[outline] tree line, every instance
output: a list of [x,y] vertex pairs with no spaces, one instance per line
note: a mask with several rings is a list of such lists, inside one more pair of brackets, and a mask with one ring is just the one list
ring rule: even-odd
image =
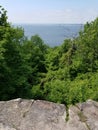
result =
[[0,5],[0,100],[8,100],[20,97],[21,98],[26,98],[30,99],[30,98],[46,100],[55,102],[59,103],[63,103],[67,105],[74,104],[78,102],[82,102],[88,99],[93,99],[98,101],[98,17],[93,21],[89,23],[88,22],[84,25],[84,29],[79,32],[79,36],[73,39],[65,39],[63,43],[59,46],[55,47],[50,47],[44,43],[42,39],[38,35],[32,36],[29,40],[24,34],[24,30],[20,27],[14,27],[6,20],[8,19],[7,15],[7,11]]

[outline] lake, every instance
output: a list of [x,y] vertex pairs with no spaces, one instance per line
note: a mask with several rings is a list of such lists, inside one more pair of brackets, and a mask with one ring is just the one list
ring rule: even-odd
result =
[[15,24],[15,26],[20,26],[24,28],[25,35],[29,38],[33,35],[36,35],[37,34],[43,39],[44,43],[49,45],[53,47],[53,46],[57,46],[63,43],[63,41],[67,38],[73,38],[77,36],[78,36],[79,31],[82,29],[83,29],[83,25],[81,24]]

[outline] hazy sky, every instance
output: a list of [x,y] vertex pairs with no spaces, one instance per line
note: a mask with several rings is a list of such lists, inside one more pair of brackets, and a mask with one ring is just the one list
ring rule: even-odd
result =
[[2,5],[8,12],[9,21],[13,23],[84,23],[88,21],[94,20],[97,16],[98,18],[98,0],[0,0],[0,5]]

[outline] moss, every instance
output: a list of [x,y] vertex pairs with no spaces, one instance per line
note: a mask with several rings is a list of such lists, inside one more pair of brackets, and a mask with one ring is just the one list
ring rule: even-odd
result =
[[66,118],[65,119],[67,123],[69,120],[69,107],[67,105],[66,110]]
[[85,122],[87,119],[87,117],[81,112],[79,112],[78,115],[80,119],[81,122]]

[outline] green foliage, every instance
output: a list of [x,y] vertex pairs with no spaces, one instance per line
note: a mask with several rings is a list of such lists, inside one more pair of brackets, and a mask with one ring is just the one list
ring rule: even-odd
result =
[[46,46],[39,36],[36,35],[32,37],[30,41],[28,41],[23,45],[23,49],[25,54],[26,60],[27,60],[29,65],[31,69],[31,73],[28,78],[28,83],[29,81],[30,85],[35,85],[39,83],[41,78],[43,75],[43,74],[47,72],[45,64],[45,53],[47,53],[47,49]]
[[0,100],[5,100],[14,98],[19,97],[25,97],[30,94],[29,91],[30,90],[29,86],[30,86],[27,81],[27,78],[30,72],[31,73],[27,64],[27,60],[26,62],[23,55],[21,49],[24,37],[24,34],[22,29],[18,28],[14,29],[16,28],[11,27],[11,26],[7,21],[6,11],[5,10],[1,8],[0,25]]
[[7,11],[1,6],[0,7],[0,26],[7,26],[8,25],[7,20],[7,14],[6,16]]
[[32,36],[30,40],[29,40],[24,36],[24,32],[22,28],[15,28],[7,22],[7,17],[6,12],[0,5],[0,100],[6,100],[15,98],[19,97],[23,98],[27,98],[42,99],[60,103],[63,103],[67,105],[67,109],[70,104],[74,104],[80,102],[86,101],[88,99],[93,99],[98,101],[98,17],[92,22],[84,25],[84,30],[80,32],[78,37],[74,39],[70,39],[64,40],[63,44],[57,47],[52,48],[47,46],[43,41],[38,35]]
[[98,87],[97,82],[98,60],[98,43],[97,45],[98,39],[98,20],[97,18],[94,22],[88,23],[84,26],[84,30],[80,32],[80,35],[75,39],[71,40],[69,39],[64,41],[64,42],[61,46],[53,48],[50,48],[48,53],[46,56],[46,57],[48,72],[40,85],[39,89],[44,92],[45,98],[47,100],[68,104],[74,104],[78,102],[82,102],[90,98],[91,99],[93,99],[98,100],[98,95],[97,91]]

